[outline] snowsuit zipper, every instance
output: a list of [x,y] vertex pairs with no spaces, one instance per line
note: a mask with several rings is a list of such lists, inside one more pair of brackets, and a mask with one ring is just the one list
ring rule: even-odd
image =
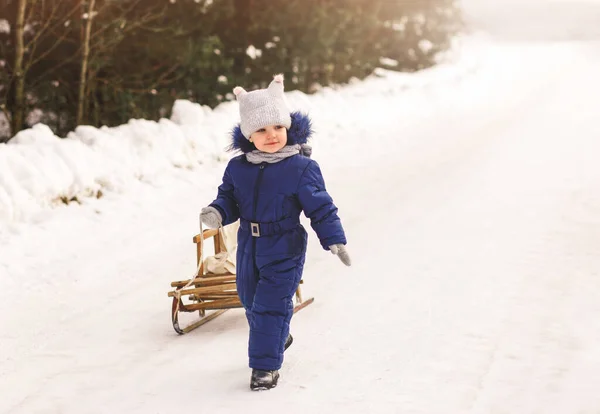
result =
[[[258,199],[260,185],[262,181],[264,170],[267,163],[264,162],[260,164],[257,178],[254,190],[253,215],[253,220],[256,220]],[[256,237],[252,237],[253,263],[255,271],[256,269]],[[260,232],[260,226],[259,229]]]

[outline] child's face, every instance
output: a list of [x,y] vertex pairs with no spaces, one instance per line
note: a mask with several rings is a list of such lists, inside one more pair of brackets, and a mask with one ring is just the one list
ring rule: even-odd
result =
[[287,131],[285,127],[280,125],[270,125],[272,126],[267,126],[251,134],[250,139],[259,151],[270,153],[275,153],[284,147],[287,142]]

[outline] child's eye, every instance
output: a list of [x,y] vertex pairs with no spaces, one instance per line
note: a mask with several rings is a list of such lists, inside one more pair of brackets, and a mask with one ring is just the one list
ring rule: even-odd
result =
[[281,125],[276,125],[275,128],[277,130],[281,129],[282,128],[284,127]]
[[257,132],[265,132],[265,130],[266,129],[262,128],[256,131]]

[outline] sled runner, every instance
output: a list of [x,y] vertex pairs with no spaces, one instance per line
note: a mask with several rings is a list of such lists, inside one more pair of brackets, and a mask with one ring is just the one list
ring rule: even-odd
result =
[[[227,245],[226,241],[235,240],[235,234],[239,225],[239,221],[223,228],[204,230],[193,238],[193,242],[196,244],[197,270],[195,277],[191,279],[172,282],[170,286],[176,289],[168,292],[168,296],[173,298],[171,314],[173,327],[176,332],[181,335],[189,332],[217,317],[232,308],[243,308],[236,290],[235,259],[235,246]],[[303,299],[300,286],[298,286],[295,295],[294,313],[314,302],[314,298]],[[188,313],[198,311],[198,319],[182,328],[179,323],[179,315],[183,312]],[[205,257],[207,240],[213,238],[214,256]]]

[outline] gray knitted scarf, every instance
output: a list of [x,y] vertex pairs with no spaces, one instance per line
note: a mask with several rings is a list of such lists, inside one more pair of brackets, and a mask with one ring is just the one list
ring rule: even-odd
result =
[[255,164],[259,164],[263,162],[272,163],[276,163],[284,159],[300,153],[306,156],[310,156],[311,147],[307,145],[302,145],[297,144],[293,145],[288,145],[284,147],[278,151],[274,153],[269,153],[257,150],[254,150],[248,153],[246,153],[246,157],[249,162]]

